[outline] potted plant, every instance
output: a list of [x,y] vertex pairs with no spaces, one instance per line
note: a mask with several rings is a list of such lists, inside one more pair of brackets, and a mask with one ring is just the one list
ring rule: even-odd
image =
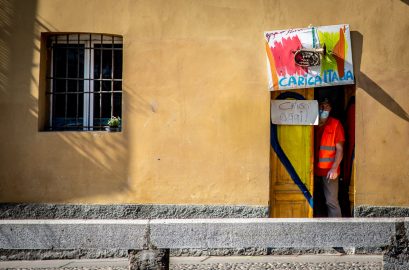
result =
[[107,130],[110,131],[120,131],[121,118],[119,116],[117,117],[113,116],[108,120],[107,124],[108,124]]

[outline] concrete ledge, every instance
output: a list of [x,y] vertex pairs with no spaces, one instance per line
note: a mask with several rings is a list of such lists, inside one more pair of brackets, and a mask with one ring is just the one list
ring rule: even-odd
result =
[[232,248],[255,247],[298,247],[321,248],[338,246],[343,247],[369,247],[373,248],[389,246],[396,233],[396,224],[405,223],[406,229],[409,224],[409,219],[378,218],[374,219],[358,218],[354,219],[232,219],[146,220],[0,220],[0,249],[76,249],[80,248],[97,249],[105,248],[134,249],[140,249],[151,246],[164,249],[177,248]]
[[145,241],[146,230],[148,225],[148,220],[45,220],[2,220],[0,223],[0,249],[85,249],[104,248],[108,249],[112,248],[127,249],[134,247],[134,249],[142,249]]
[[152,220],[150,227],[151,233],[150,238],[153,245],[159,248],[226,248],[249,247],[276,247],[280,248],[291,247],[306,247],[310,248],[319,247],[381,247],[388,246],[395,233],[395,224],[396,220],[392,219],[249,219],[243,220],[226,219],[222,220],[193,220],[188,223],[178,220]]

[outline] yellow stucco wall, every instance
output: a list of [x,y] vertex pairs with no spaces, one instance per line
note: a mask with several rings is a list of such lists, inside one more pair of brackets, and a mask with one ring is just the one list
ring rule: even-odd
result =
[[[269,194],[269,98],[264,50],[263,31],[313,25],[350,23],[357,71],[357,159],[356,204],[409,205],[409,152],[408,97],[409,57],[406,38],[409,34],[409,7],[405,1],[279,1],[243,0],[115,1],[102,0],[86,1],[16,1],[0,0],[1,32],[0,55],[0,123],[4,129],[0,134],[0,202],[156,203],[185,204],[233,204],[268,205]],[[124,37],[123,133],[90,132],[38,132],[44,114],[43,96],[41,96],[40,65],[41,32],[89,32],[118,34]]]

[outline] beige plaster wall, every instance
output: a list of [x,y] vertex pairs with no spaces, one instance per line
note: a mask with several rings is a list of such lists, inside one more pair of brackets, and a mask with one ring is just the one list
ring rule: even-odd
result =
[[[409,205],[409,185],[405,183],[409,177],[408,118],[409,104],[408,97],[409,57],[406,38],[409,34],[409,7],[405,1],[308,1],[263,1],[259,0],[205,1],[192,0],[166,1],[107,1],[62,1],[58,0],[26,1],[1,0],[0,84],[0,122],[4,128],[0,135],[0,202],[154,203],[197,204],[234,204],[267,205],[269,192],[269,99],[264,48],[263,31],[317,25],[347,23],[351,25],[358,86],[357,91],[357,169],[356,204]],[[88,132],[38,132],[39,124],[44,114],[40,68],[40,34],[47,31],[108,33],[124,35],[124,58],[123,133]]]

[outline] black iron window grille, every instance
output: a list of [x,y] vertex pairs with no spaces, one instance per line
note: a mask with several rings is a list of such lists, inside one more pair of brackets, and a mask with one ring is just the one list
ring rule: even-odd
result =
[[122,118],[122,72],[123,52],[122,37],[113,35],[101,34],[89,34],[78,33],[74,34],[55,34],[47,36],[47,48],[48,56],[46,92],[49,109],[49,123],[47,129],[55,131],[68,130],[82,130],[86,131],[107,130],[108,126],[108,120],[113,116]]

